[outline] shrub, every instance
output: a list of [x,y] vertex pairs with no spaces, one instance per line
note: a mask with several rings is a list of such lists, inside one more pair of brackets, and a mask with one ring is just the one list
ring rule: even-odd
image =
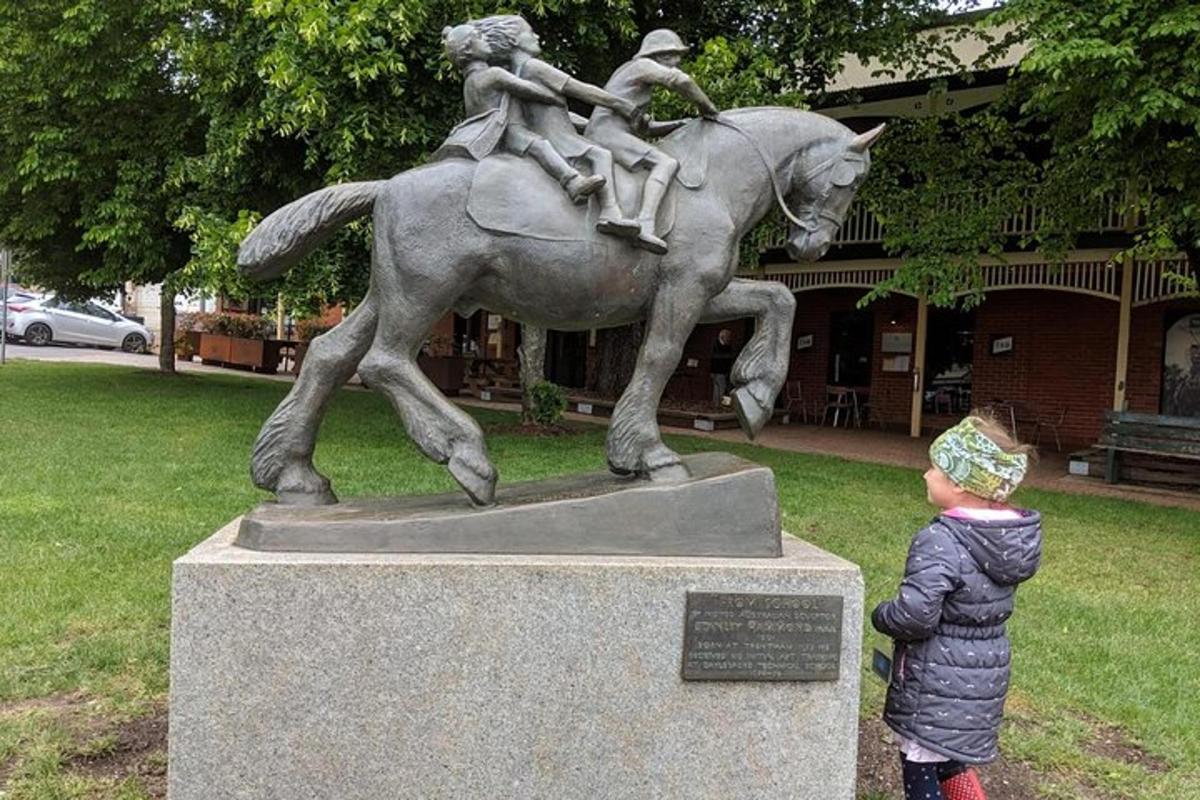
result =
[[566,395],[561,387],[551,382],[543,381],[534,385],[530,391],[531,407],[529,412],[532,419],[536,424],[545,427],[554,426],[561,422],[564,412],[568,406]]
[[334,326],[328,323],[319,317],[312,317],[297,320],[294,327],[295,335],[298,340],[303,341],[310,341],[332,329]]
[[205,331],[211,333],[239,338],[254,339],[267,339],[273,331],[273,326],[270,320],[255,315],[236,313],[217,313],[208,315],[209,319],[205,320]]

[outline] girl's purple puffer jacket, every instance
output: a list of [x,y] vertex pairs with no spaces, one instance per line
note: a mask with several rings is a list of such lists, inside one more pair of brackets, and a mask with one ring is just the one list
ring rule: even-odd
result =
[[986,763],[998,757],[998,731],[1009,683],[1010,647],[1004,624],[1013,611],[1015,587],[1035,574],[1041,557],[1041,517],[1036,511],[1023,511],[1019,520],[985,521],[941,515],[914,537],[897,598],[880,604],[872,615],[873,626],[896,641],[884,720],[894,731],[936,752],[965,763]]

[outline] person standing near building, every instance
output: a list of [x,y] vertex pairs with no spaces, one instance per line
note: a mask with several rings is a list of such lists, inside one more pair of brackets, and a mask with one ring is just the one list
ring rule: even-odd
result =
[[913,537],[898,596],[877,606],[871,617],[874,628],[895,640],[884,718],[899,744],[907,800],[987,800],[971,765],[989,763],[998,757],[998,733],[1010,678],[1010,645],[1004,625],[1013,612],[1016,587],[1033,576],[1040,565],[1042,534],[1039,512],[1014,508],[1007,501],[1027,473],[1030,448],[1017,444],[996,420],[975,412],[937,438],[930,447],[931,468],[924,474],[928,500],[940,509],[938,516]]
[[721,329],[713,346],[710,359],[710,373],[712,382],[713,394],[712,400],[714,407],[720,407],[724,398],[728,391],[729,379],[735,355],[731,340],[731,335],[729,329]]

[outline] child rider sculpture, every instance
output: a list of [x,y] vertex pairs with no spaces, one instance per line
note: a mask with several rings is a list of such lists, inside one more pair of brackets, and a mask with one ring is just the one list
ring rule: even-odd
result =
[[[660,254],[668,252],[666,242],[656,235],[655,225],[658,208],[679,167],[675,159],[635,135],[630,120],[641,120],[650,103],[654,86],[663,86],[695,103],[705,117],[715,117],[719,111],[691,77],[677,68],[687,48],[677,34],[667,29],[658,29],[647,34],[636,56],[613,72],[604,91],[633,103],[637,113],[620,118],[605,107],[595,107],[585,133],[588,138],[607,148],[617,162],[631,170],[646,165],[650,171],[644,186],[641,206],[637,219],[639,226],[637,241],[644,249]],[[643,133],[663,135],[683,123],[652,123]]]
[[[520,102],[512,104],[506,142],[514,152],[522,152],[524,144],[544,137],[563,158],[587,160],[594,176],[602,176],[606,182],[596,191],[600,202],[600,215],[595,228],[606,233],[631,237],[639,235],[640,225],[634,220],[625,218],[618,204],[613,182],[612,153],[577,133],[565,105]],[[571,97],[596,106],[602,106],[627,119],[635,118],[636,109],[633,103],[592,85],[580,81],[536,57],[541,51],[539,38],[524,19],[515,15],[497,15],[473,22],[492,54],[493,62],[509,65],[514,75],[539,85],[561,96]]]
[[478,161],[490,154],[501,142],[519,154],[528,154],[565,189],[573,202],[580,203],[605,184],[606,178],[600,175],[583,176],[562,157],[545,138],[533,135],[513,136],[509,131],[513,98],[535,103],[558,106],[564,103],[562,96],[532,82],[519,78],[503,68],[489,65],[490,50],[477,29],[471,23],[443,29],[443,43],[448,56],[464,76],[463,96],[467,119],[453,130],[434,157],[466,154]]

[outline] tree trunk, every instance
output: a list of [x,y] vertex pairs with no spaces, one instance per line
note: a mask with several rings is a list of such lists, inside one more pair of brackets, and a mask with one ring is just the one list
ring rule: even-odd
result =
[[531,392],[534,386],[545,380],[544,366],[545,362],[547,334],[546,329],[524,325],[521,332],[522,343],[518,349],[518,355],[520,367],[520,378],[522,394],[521,404],[522,408],[521,416],[522,422],[528,424],[533,422],[532,408],[533,404]]
[[175,359],[175,345],[174,341],[176,321],[176,313],[174,303],[174,290],[169,282],[163,282],[160,299],[160,318],[159,365],[161,373],[174,374],[176,370]]
[[607,399],[615,399],[622,393],[632,377],[643,336],[643,323],[635,323],[618,328],[597,330],[596,362],[595,369],[591,372],[592,380],[589,388]]

